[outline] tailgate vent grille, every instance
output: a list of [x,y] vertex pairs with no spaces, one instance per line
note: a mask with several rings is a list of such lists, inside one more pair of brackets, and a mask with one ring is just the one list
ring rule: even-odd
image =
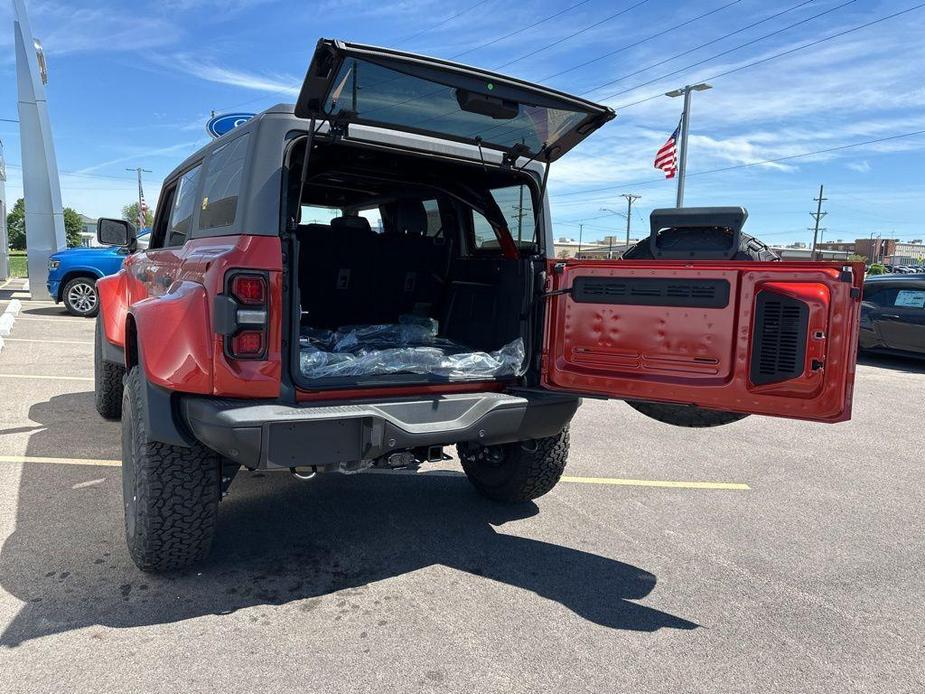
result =
[[730,286],[727,280],[682,280],[659,278],[595,277],[579,277],[574,280],[572,291],[572,299],[579,303],[593,303],[682,307],[723,308],[728,305]]
[[755,322],[753,337],[750,379],[756,386],[783,381],[799,377],[803,374],[809,318],[809,307],[805,302],[768,291],[759,293],[756,303]]

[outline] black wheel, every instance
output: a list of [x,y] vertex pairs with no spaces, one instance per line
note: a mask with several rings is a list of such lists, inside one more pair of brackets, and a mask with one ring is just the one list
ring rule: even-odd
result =
[[77,277],[67,282],[62,292],[62,300],[67,311],[74,316],[83,317],[95,317],[99,310],[99,301],[94,278],[86,277]]
[[97,412],[106,419],[119,419],[122,413],[123,381],[125,370],[122,365],[104,361],[102,351],[103,330],[100,318],[98,316],[95,329],[94,363],[95,401]]
[[[708,250],[715,249],[719,250],[729,248],[731,232],[726,229],[714,227],[695,228],[667,229],[659,234],[659,244],[662,249],[680,251]],[[772,261],[779,261],[780,257],[764,243],[752,236],[741,233],[739,249],[732,260]],[[623,259],[653,259],[649,239],[645,238],[632,246],[623,255]]]
[[472,443],[461,444],[457,447],[463,469],[469,480],[482,495],[495,501],[510,503],[525,502],[543,496],[557,484],[563,473],[567,460],[569,448],[569,433],[567,427],[556,436],[495,446],[483,446]]
[[145,427],[145,402],[142,393],[144,375],[136,365],[128,373],[123,394],[122,445],[123,464],[122,468],[126,542],[132,559],[142,571],[161,572],[184,569],[203,559],[208,553],[213,538],[220,495],[220,457],[198,443],[188,448],[149,440]]
[[[636,401],[626,401],[629,405],[641,413],[658,421],[676,426],[702,428],[719,426],[738,421],[748,416],[744,414],[704,409],[696,406]],[[669,229],[662,232],[659,238],[661,247],[676,250],[696,250],[728,248],[731,232],[721,228],[703,228],[699,229]],[[732,260],[771,261],[779,261],[780,257],[765,244],[755,237],[742,233],[739,249]],[[631,259],[652,259],[653,255],[648,239],[644,239],[628,249],[622,258]]]
[[748,416],[747,414],[705,409],[697,406],[639,401],[626,401],[629,405],[644,415],[665,423],[677,426],[696,428],[704,428],[720,426],[738,421]]

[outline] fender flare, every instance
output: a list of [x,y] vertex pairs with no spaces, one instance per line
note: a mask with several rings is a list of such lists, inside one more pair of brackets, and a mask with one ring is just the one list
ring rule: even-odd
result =
[[126,322],[128,311],[128,291],[125,271],[121,269],[118,273],[97,279],[96,286],[99,297],[100,319],[102,321],[104,341],[124,350],[125,346]]
[[207,292],[201,284],[187,281],[174,282],[169,292],[161,296],[148,298],[134,304],[126,316],[123,343],[132,332],[135,343],[126,348],[127,367],[132,367],[135,359],[142,366],[146,379],[154,385],[170,391],[208,395],[212,393],[213,367],[213,350],[211,318]]

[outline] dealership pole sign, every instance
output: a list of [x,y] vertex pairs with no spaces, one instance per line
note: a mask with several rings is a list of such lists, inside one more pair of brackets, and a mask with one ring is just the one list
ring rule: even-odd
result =
[[217,138],[223,135],[253,118],[255,114],[251,113],[233,113],[213,116],[207,123],[206,127],[207,131],[212,137]]

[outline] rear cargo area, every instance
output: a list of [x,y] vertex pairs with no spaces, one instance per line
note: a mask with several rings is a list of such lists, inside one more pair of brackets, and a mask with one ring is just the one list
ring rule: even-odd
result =
[[[539,262],[531,190],[523,175],[495,170],[487,174],[480,166],[372,151],[345,145],[321,145],[313,149],[297,215],[294,256],[297,284],[299,351],[294,370],[304,386],[477,381],[518,378],[525,372],[529,357],[534,281]],[[290,171],[301,171],[300,156],[294,156]],[[289,189],[299,195],[295,183]]]

